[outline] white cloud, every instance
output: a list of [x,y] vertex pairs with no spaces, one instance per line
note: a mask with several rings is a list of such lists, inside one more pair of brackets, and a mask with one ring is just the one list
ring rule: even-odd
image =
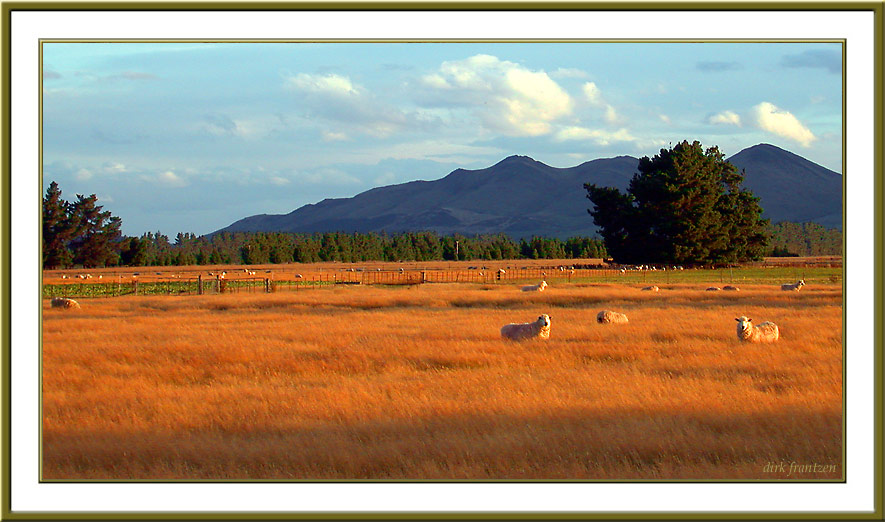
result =
[[316,75],[304,73],[300,73],[288,79],[286,83],[289,87],[304,91],[345,97],[354,96],[359,96],[361,91],[351,81],[348,77],[333,74],[323,75]]
[[622,123],[622,119],[613,106],[605,101],[599,88],[594,82],[586,82],[582,87],[582,91],[586,99],[591,105],[604,108],[603,118],[607,123],[612,124]]
[[186,180],[181,177],[171,170],[167,170],[158,174],[156,177],[157,180],[163,184],[175,187],[179,187],[187,185]]
[[79,168],[74,175],[75,179],[82,181],[88,180],[93,177],[93,173],[89,170],[84,168]]
[[617,123],[621,121],[620,117],[612,105],[607,105],[605,111],[604,118],[606,122],[611,123]]
[[105,173],[115,174],[116,173],[122,173],[128,171],[125,165],[121,163],[117,162],[109,162],[111,161],[103,163],[102,168]]
[[343,141],[348,139],[347,134],[342,132],[328,131],[322,131],[322,139],[327,142],[338,141]]
[[742,124],[740,116],[734,112],[726,109],[725,111],[712,115],[707,118],[707,122],[711,124],[717,124],[734,125],[740,127]]
[[601,92],[594,82],[587,82],[583,85],[582,89],[585,96],[590,103],[595,105],[603,103],[602,100]]
[[797,142],[804,147],[809,147],[817,138],[813,133],[792,114],[768,102],[763,102],[755,106],[752,110],[756,125],[760,128],[766,131]]
[[267,115],[241,119],[235,119],[233,133],[234,134],[245,139],[256,139],[265,137],[275,132],[281,131],[285,129],[283,122],[277,115]]
[[481,54],[461,60],[444,62],[437,72],[423,77],[424,86],[437,91],[443,104],[464,108],[473,113],[486,128],[512,136],[538,136],[552,132],[552,122],[572,113],[573,101],[569,94],[544,71],[534,71],[516,63],[501,60],[494,56]]
[[623,128],[613,132],[576,126],[571,126],[560,129],[553,138],[557,141],[571,141],[575,140],[586,141],[593,141],[600,145],[608,145],[613,142],[632,142],[636,140],[627,130]]
[[671,124],[671,120],[669,116],[665,114],[659,114],[658,116],[661,121],[666,124],[669,125]]
[[290,184],[290,180],[286,178],[278,176],[273,176],[269,178],[270,183],[277,186],[284,186]]
[[305,111],[307,120],[316,119],[335,122],[337,128],[344,128],[325,135],[324,139],[336,140],[355,132],[383,138],[405,128],[419,128],[429,123],[419,115],[405,111],[381,100],[364,87],[354,83],[347,77],[333,74],[325,75],[316,75],[301,73],[286,80],[286,87],[298,95]]

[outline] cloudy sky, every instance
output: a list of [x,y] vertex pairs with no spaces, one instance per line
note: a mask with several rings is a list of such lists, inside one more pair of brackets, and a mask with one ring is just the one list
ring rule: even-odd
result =
[[717,146],[729,156],[758,143],[771,143],[840,173],[842,168],[842,107],[841,44],[822,43],[73,43],[43,43],[43,184],[57,180],[66,198],[95,193],[105,208],[123,219],[123,234],[136,236],[148,231],[209,233],[248,215],[284,212],[331,197],[349,197],[376,186],[441,178],[456,168],[485,168],[512,154],[527,155],[552,166],[568,167],[593,159],[619,155],[650,156],[672,143],[686,139]]

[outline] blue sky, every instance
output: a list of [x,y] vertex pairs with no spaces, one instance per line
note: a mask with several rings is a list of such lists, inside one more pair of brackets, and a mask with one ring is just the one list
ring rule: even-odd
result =
[[435,180],[458,168],[485,168],[512,154],[527,155],[552,166],[570,167],[592,159],[621,155],[650,156],[672,143],[686,139],[717,146],[728,156],[757,143],[771,143],[840,173],[842,169],[842,87],[840,43],[43,43],[43,183],[57,180],[66,198],[95,193],[105,208],[123,219],[123,234],[136,236],[148,231],[210,233],[250,214],[285,213],[329,197],[349,197],[374,187],[418,179]]

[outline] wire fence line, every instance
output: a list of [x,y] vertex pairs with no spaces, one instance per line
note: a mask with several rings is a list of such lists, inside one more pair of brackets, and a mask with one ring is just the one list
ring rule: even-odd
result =
[[411,285],[441,283],[505,284],[527,283],[536,284],[544,280],[549,284],[580,283],[671,284],[702,282],[739,283],[760,283],[791,282],[812,277],[821,283],[835,284],[842,282],[842,265],[840,259],[838,263],[790,263],[764,264],[735,268],[699,269],[663,269],[640,267],[613,268],[609,265],[525,266],[489,267],[481,265],[451,268],[431,268],[416,266],[396,269],[366,268],[313,268],[308,272],[297,272],[298,268],[286,266],[271,270],[232,269],[207,271],[202,269],[169,270],[149,273],[115,271],[94,277],[87,274],[72,276],[52,272],[43,276],[42,298],[63,297],[113,297],[131,295],[193,295],[251,293],[308,290],[333,285]]

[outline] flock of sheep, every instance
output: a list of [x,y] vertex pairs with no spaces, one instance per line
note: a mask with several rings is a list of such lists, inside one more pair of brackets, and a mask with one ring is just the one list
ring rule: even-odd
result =
[[[513,323],[505,325],[501,328],[500,333],[503,338],[517,341],[531,339],[548,339],[550,335],[551,323],[549,315],[543,313],[534,322],[526,323]],[[769,321],[761,323],[757,326],[752,324],[752,319],[744,316],[735,319],[737,323],[737,336],[739,340],[746,342],[771,342],[779,340],[779,331],[777,325]],[[597,315],[597,322],[601,324],[620,324],[627,323],[628,319],[625,314],[608,310],[602,310]],[[51,298],[50,304],[51,308],[79,309],[80,305],[73,299],[61,297]],[[520,291],[527,292],[543,292],[548,286],[545,280],[538,284],[523,286]],[[800,280],[795,283],[781,285],[781,291],[799,291],[805,284],[804,280]],[[739,291],[737,287],[726,285],[721,289],[717,287],[708,287],[706,291]],[[659,287],[653,285],[640,289],[644,291],[659,292]]]
[[[550,335],[551,323],[549,315],[541,314],[536,321],[528,323],[513,323],[503,326],[500,331],[502,338],[517,341],[531,339],[548,339]],[[752,319],[744,316],[735,319],[737,323],[737,336],[740,341],[747,342],[773,342],[779,340],[779,329],[775,323],[768,321],[753,326]],[[597,315],[597,322],[601,324],[623,324],[629,321],[625,314],[609,310],[602,310]],[[800,280],[795,283],[781,285],[781,291],[798,291],[805,284],[804,280]],[[525,292],[532,291],[544,291],[547,287],[545,280],[536,285],[524,286],[520,289]],[[739,291],[738,287],[727,285],[722,288],[716,287],[708,287],[706,291]],[[657,292],[661,289],[656,286],[648,286],[640,290]]]

